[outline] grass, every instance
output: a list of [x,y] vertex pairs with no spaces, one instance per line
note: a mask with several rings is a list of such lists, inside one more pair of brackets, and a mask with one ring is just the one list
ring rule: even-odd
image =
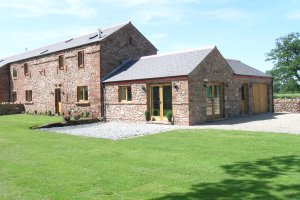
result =
[[274,93],[274,99],[283,99],[288,98],[286,99],[296,98],[300,98],[300,93]]
[[57,121],[61,118],[41,116],[17,115],[0,116],[0,199],[162,199],[300,199],[300,136],[296,135],[235,131],[209,130],[181,130],[123,140],[115,141],[74,136],[35,131],[28,128],[32,125]]

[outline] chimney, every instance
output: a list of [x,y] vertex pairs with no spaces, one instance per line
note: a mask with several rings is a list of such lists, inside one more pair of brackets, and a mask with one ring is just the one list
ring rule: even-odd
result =
[[101,38],[103,36],[101,35],[102,33],[101,29],[98,29],[98,38]]

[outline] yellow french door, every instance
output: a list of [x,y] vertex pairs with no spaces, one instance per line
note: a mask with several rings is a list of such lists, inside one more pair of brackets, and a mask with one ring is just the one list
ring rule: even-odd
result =
[[151,110],[151,119],[153,120],[160,121],[167,120],[166,117],[166,116],[168,112],[172,112],[172,88],[171,84],[158,84],[156,85],[151,85]]
[[222,118],[223,116],[223,92],[223,88],[221,83],[208,83],[206,89],[206,114],[208,119],[213,119]]

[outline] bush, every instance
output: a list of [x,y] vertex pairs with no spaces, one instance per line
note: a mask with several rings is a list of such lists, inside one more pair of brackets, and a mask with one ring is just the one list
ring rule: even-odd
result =
[[36,115],[38,113],[37,110],[34,110],[34,114]]
[[90,112],[86,112],[86,113],[85,117],[88,118],[89,118],[90,114]]
[[81,115],[79,114],[74,114],[74,120],[77,121],[81,118]]
[[150,112],[149,111],[145,111],[145,117],[146,121],[150,121],[151,116],[150,118]]
[[52,112],[49,110],[47,114],[49,115],[47,116],[52,116]]
[[172,119],[173,115],[171,111],[167,112],[166,116],[169,122],[172,122]]
[[70,123],[71,117],[69,116],[64,116],[63,119],[64,117],[64,121],[68,123],[69,121]]

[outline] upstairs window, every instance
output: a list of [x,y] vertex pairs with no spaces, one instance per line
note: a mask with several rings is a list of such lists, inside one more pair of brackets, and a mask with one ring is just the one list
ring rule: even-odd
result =
[[133,39],[132,37],[129,37],[129,45],[132,45]]
[[62,70],[64,69],[64,55],[59,55],[58,60],[59,69]]
[[15,67],[13,67],[13,78],[17,78],[17,68]]
[[87,102],[88,100],[88,87],[86,86],[81,86],[77,87],[77,101],[80,102]]
[[119,89],[119,101],[122,102],[132,101],[132,94],[131,87],[129,86],[121,86]]
[[25,63],[24,66],[24,74],[25,76],[29,76],[29,68],[28,63]]
[[27,90],[25,91],[26,97],[26,102],[32,102],[32,90]]
[[16,102],[17,100],[17,93],[14,91],[12,94],[12,102]]
[[83,68],[84,66],[84,51],[80,51],[77,53],[78,55],[77,54],[78,58],[78,66],[79,68]]

